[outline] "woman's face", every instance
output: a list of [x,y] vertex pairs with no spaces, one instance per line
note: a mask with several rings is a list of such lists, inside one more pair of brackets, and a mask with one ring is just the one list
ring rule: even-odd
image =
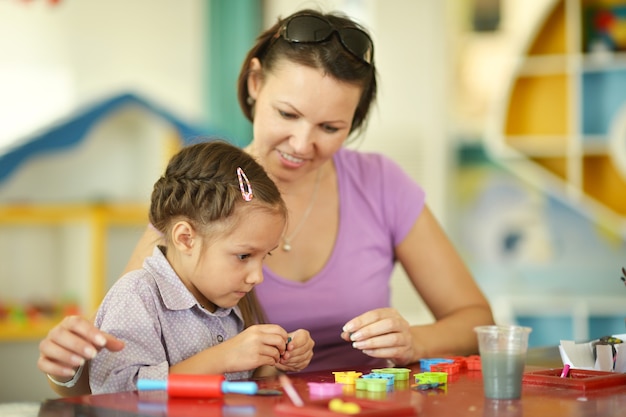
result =
[[362,91],[360,86],[341,82],[318,70],[285,60],[280,62],[271,73],[266,73],[264,80],[257,76],[261,70],[259,61],[255,59],[252,63],[253,72],[248,82],[250,96],[256,101],[253,128],[254,139],[250,150],[277,182],[289,182],[297,180],[314,171],[331,158],[336,151],[342,146],[349,134],[351,125]]

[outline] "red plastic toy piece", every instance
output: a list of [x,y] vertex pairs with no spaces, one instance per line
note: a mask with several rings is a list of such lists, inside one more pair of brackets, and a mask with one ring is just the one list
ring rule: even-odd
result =
[[435,364],[431,365],[431,371],[436,372],[444,372],[450,375],[458,374],[460,370],[460,365],[457,363],[452,362],[454,363],[443,363]]
[[223,396],[222,389],[222,383],[225,379],[223,375],[205,375],[183,374],[170,374],[168,378],[167,392],[170,396],[177,397],[195,397],[218,398]]
[[472,355],[466,358],[467,369],[470,370],[476,370],[480,371],[482,369],[481,364],[480,356],[478,355]]
[[460,356],[450,356],[452,357],[448,357],[448,359],[451,359],[455,362],[453,363],[457,363],[459,366],[460,371],[466,370],[467,368],[467,364],[466,357]]

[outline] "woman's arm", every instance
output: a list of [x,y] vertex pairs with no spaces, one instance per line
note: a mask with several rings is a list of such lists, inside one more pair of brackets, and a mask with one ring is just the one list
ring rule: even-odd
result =
[[[39,347],[40,355],[38,361],[38,368],[44,373],[61,383],[68,381],[74,376],[79,365],[84,364],[84,370],[73,387],[64,387],[49,380],[50,387],[59,395],[65,397],[90,394],[87,361],[93,358],[101,348],[106,348],[115,352],[123,348],[123,342],[97,329],[90,320],[76,316],[68,316],[48,333],[47,337],[41,341]],[[148,226],[135,248],[123,273],[141,268],[144,259],[151,254],[154,247],[161,240],[161,236],[153,227]]]
[[434,324],[422,326],[413,326],[411,330],[413,346],[412,362],[424,357],[431,357],[443,354],[456,354],[463,355],[476,353],[478,349],[476,335],[473,330],[475,326],[494,323],[491,307],[458,253],[428,208],[426,206],[409,235],[397,248],[397,255],[413,284],[436,319]]
[[342,337],[353,342],[354,347],[362,350],[371,356],[388,358],[400,365],[412,363],[424,357],[434,357],[444,355],[465,355],[477,352],[477,339],[473,329],[476,325],[493,324],[493,318],[490,306],[457,252],[428,208],[426,206],[407,236],[396,248],[396,256],[416,289],[436,319],[433,324],[412,326],[393,308],[372,310],[346,323]]
[[[124,346],[124,342],[96,328],[91,321],[79,316],[67,316],[58,325],[51,329],[46,338],[39,343],[40,355],[38,361],[38,368],[48,376],[49,384],[54,391],[61,396],[74,396],[90,394],[89,385],[88,366],[87,361],[93,358],[99,350],[105,348],[112,351],[120,351]],[[83,366],[82,372],[72,386],[66,386],[68,381],[72,380],[80,366]]]

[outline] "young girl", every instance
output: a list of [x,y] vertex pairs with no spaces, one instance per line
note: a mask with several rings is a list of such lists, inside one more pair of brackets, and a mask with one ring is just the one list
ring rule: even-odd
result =
[[286,370],[304,369],[313,354],[290,359],[287,350],[290,335],[278,325],[266,324],[252,289],[263,280],[263,261],[278,245],[286,223],[287,209],[276,186],[261,167],[245,152],[224,142],[214,141],[185,147],[171,159],[164,175],[155,183],[151,199],[150,222],[163,236],[162,242],[145,261],[142,269],[128,273],[113,286],[101,304],[95,320],[96,326],[124,341],[126,346],[119,352],[104,350],[90,363],[90,385],[93,393],[102,393],[135,390],[137,379],[166,379],[169,373],[226,374],[228,380],[251,377],[253,370],[268,366]]

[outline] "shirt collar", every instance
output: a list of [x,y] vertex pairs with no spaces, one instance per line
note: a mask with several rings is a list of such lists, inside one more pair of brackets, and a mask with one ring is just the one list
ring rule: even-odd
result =
[[208,311],[201,306],[190,291],[186,287],[171,266],[160,247],[155,247],[152,256],[148,257],[144,262],[144,268],[150,272],[154,278],[164,304],[167,309],[172,310],[185,310],[193,308],[195,306],[210,315],[218,317],[225,317],[234,312],[237,317],[243,321],[241,313],[238,307],[223,308],[219,307],[213,312]]

